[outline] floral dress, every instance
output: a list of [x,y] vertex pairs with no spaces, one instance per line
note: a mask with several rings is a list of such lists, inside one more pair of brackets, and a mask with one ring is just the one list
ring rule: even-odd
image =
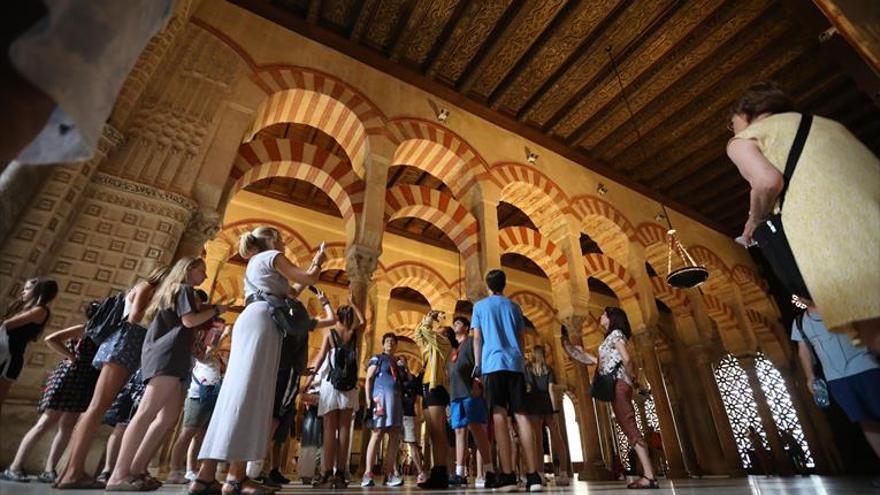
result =
[[402,390],[398,379],[399,375],[396,362],[389,356],[385,354],[380,354],[372,357],[367,366],[376,366],[376,373],[373,378],[372,389],[372,428],[379,428],[400,427],[402,423],[403,408],[402,403]]

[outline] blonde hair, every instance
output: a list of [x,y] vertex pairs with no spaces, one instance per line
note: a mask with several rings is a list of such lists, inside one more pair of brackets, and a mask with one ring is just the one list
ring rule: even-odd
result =
[[532,350],[532,359],[530,363],[531,372],[536,375],[543,375],[548,373],[549,367],[546,361],[546,355],[545,348],[541,345],[536,345]]
[[155,266],[149,273],[145,278],[144,281],[154,288],[158,287],[168,274],[170,270],[169,266],[164,264],[160,264]]
[[260,226],[245,234],[240,237],[239,252],[242,258],[247,259],[256,254],[274,248],[271,242],[277,240],[280,236],[279,231],[273,227],[267,226]]
[[173,307],[181,287],[186,282],[189,271],[200,264],[204,264],[204,260],[198,257],[187,256],[180,259],[175,263],[154,293],[150,303],[145,313],[143,322],[151,322],[160,310]]

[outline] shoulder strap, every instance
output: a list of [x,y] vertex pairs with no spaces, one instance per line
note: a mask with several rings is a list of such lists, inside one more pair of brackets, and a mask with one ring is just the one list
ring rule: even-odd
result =
[[788,155],[784,172],[784,184],[779,196],[779,204],[781,209],[790,182],[803,149],[812,124],[813,116],[805,112],[801,117],[794,141]]
[[335,329],[331,327],[330,331],[331,337],[333,344],[334,349],[339,347],[340,345],[340,341],[339,336]]

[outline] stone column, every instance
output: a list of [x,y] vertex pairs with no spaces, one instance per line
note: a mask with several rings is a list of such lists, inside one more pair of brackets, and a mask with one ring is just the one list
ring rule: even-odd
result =
[[701,384],[701,388],[705,399],[710,409],[724,458],[731,476],[744,476],[745,473],[734,436],[714,375],[711,356],[708,350],[701,345],[691,345],[687,353],[691,358],[696,360],[697,372]]
[[777,426],[769,406],[765,392],[761,386],[756,367],[757,359],[753,356],[739,357],[739,361],[746,372],[748,379],[757,407],[760,418],[768,439],[774,459],[780,474],[785,475],[791,475],[793,472],[788,458],[783,447]]
[[669,466],[669,477],[676,478],[686,478],[681,448],[666,389],[664,380],[654,345],[655,337],[650,333],[646,332],[635,335],[636,344],[642,359],[645,373],[650,384],[659,421],[664,452]]
[[[584,462],[584,467],[579,475],[581,479],[590,480],[596,480],[607,479],[607,472],[604,468],[594,405],[592,397],[588,393],[590,381],[586,366],[575,362],[575,373],[576,381],[574,389],[577,407],[577,412],[579,419]],[[571,342],[576,345],[582,345],[582,335],[581,330],[585,316],[573,315],[565,319],[565,323],[570,333],[569,337]]]
[[[378,264],[379,252],[366,246],[355,244],[348,248],[346,254],[346,269],[349,279],[349,288],[354,304],[366,315],[369,288],[372,280],[372,276]],[[362,341],[362,354],[369,351],[375,335],[375,325],[366,324]]]

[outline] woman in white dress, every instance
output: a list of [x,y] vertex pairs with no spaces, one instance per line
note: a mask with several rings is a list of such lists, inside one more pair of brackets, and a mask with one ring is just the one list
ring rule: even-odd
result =
[[[318,370],[316,375],[312,375],[307,379],[304,389],[308,389],[315,377],[320,381],[318,416],[323,418],[323,452],[321,462],[321,474],[313,480],[313,488],[347,488],[349,477],[347,472],[348,462],[348,449],[352,417],[359,406],[359,391],[356,386],[337,388],[331,381],[331,369],[340,365],[351,352],[357,355],[357,337],[356,330],[364,324],[365,317],[349,298],[349,304],[341,306],[337,309],[337,322],[324,335],[321,348],[312,365],[312,369]],[[356,367],[350,371],[355,374],[349,377],[356,382],[357,371]],[[334,476],[334,465],[336,469]]]
[[[308,270],[304,271],[291,263],[282,252],[284,244],[280,233],[272,227],[262,226],[241,236],[239,254],[248,261],[244,283],[247,305],[235,323],[226,377],[221,390],[198,457],[203,461],[197,479],[190,485],[190,494],[215,493],[222,490],[223,495],[274,493],[246,478],[245,461],[260,460],[264,457],[271,427],[275,385],[279,363],[282,336],[271,316],[269,304],[262,300],[262,295],[287,296],[291,281],[306,286],[317,282],[325,256],[323,243]],[[217,461],[225,461],[230,463],[225,485],[219,491],[215,477]]]

